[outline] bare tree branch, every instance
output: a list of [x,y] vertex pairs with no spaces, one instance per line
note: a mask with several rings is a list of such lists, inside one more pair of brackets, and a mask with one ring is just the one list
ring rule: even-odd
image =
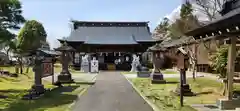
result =
[[191,0],[192,2],[193,3],[194,3],[200,7],[196,9],[200,11],[207,16],[210,21],[213,21],[211,20],[216,19],[217,15],[219,15],[220,10],[222,9],[222,5],[227,1],[225,0]]

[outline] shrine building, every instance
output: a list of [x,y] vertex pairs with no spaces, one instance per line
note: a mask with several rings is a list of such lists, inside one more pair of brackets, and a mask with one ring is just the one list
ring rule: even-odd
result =
[[[144,52],[151,46],[155,44],[156,40],[153,39],[151,35],[150,29],[147,22],[117,22],[95,21],[71,21],[73,24],[73,29],[70,34],[70,36],[65,39],[58,39],[61,43],[65,42],[76,50],[73,54],[73,61],[74,67],[80,67],[81,61],[81,57],[86,54],[90,55],[91,59],[95,57],[99,60],[100,70],[130,70],[129,65],[132,59],[132,54],[136,54],[140,56]],[[118,63],[116,63],[116,60],[119,60]],[[129,58],[130,59],[126,59],[126,57]],[[128,63],[128,65],[125,64]]]

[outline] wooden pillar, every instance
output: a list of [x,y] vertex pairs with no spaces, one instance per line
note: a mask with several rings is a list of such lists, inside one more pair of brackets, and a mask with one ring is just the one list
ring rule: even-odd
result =
[[235,68],[235,64],[234,62],[236,58],[236,42],[237,38],[235,37],[231,37],[230,40],[231,38],[231,43],[229,47],[228,53],[228,57],[227,70],[227,75],[228,85],[227,96],[229,100],[232,100],[233,92],[233,80]]

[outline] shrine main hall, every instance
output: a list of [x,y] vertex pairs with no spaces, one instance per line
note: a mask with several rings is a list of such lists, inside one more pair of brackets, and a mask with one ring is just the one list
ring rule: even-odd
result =
[[61,43],[65,42],[76,50],[73,54],[73,65],[76,69],[80,69],[81,63],[81,57],[88,53],[91,59],[95,56],[99,62],[99,70],[130,70],[130,66],[132,59],[132,54],[136,54],[140,56],[144,52],[151,46],[155,44],[156,40],[153,39],[151,35],[150,29],[147,22],[123,22],[89,21],[71,21],[73,24],[73,29],[70,34],[66,39],[58,39]]

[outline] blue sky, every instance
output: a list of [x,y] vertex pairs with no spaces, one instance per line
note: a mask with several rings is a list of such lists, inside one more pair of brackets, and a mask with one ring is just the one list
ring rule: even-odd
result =
[[34,19],[42,23],[46,30],[48,35],[48,39],[51,47],[57,47],[59,44],[56,38],[61,38],[70,34],[70,20],[72,19],[76,20],[95,21],[150,21],[149,25],[152,31],[161,19],[165,16],[169,14],[176,8],[181,4],[181,0],[21,0],[23,7],[23,14],[25,18],[30,20]]

